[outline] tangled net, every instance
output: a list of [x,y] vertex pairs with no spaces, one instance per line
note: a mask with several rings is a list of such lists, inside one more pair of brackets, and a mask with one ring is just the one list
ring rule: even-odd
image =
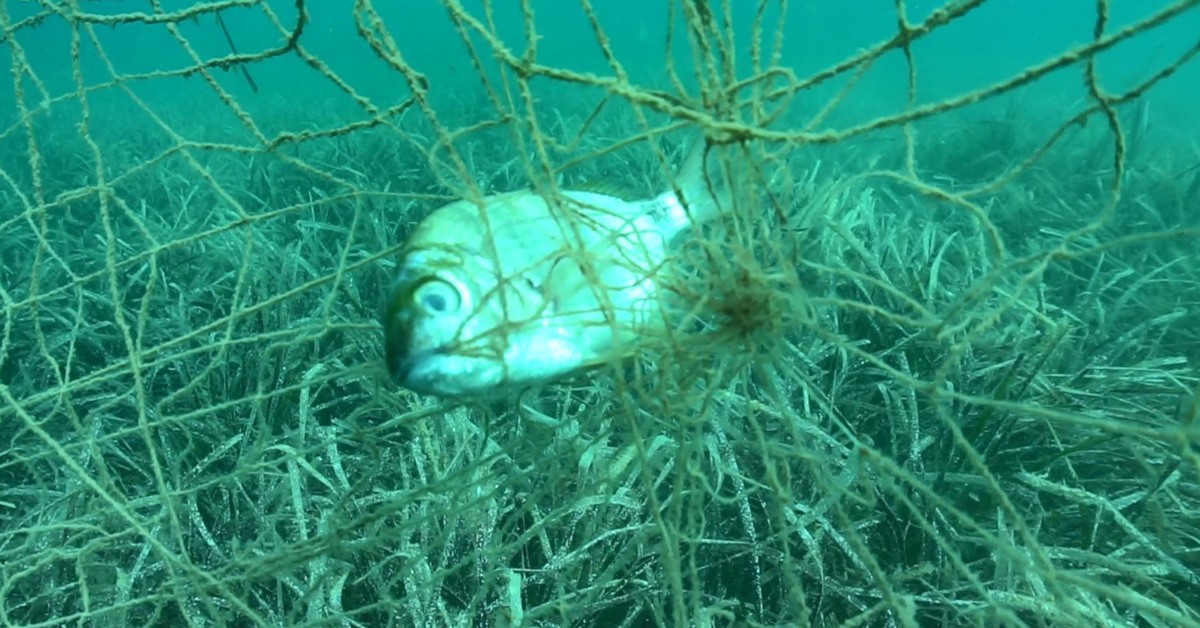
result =
[[[1195,73],[1200,0],[1161,4],[1121,22],[1101,0],[1084,16],[1091,37],[981,85],[945,87],[928,68],[939,37],[963,42],[995,15],[984,0],[954,0],[927,12],[881,2],[880,39],[824,67],[795,58],[816,19],[804,3],[673,0],[641,24],[605,2],[428,3],[421,8],[228,0],[188,4],[0,1],[0,55],[12,70],[0,132],[0,613],[4,625],[714,626],[719,625],[1200,625],[1200,399],[1195,363],[1200,357],[1200,175],[1194,136],[1153,133],[1148,96],[1175,73]],[[682,145],[698,134],[714,149],[733,199],[728,215],[678,243],[672,292],[688,315],[633,360],[499,401],[456,403],[417,397],[388,382],[381,360],[379,305],[405,233],[440,203],[530,186],[551,197],[577,183],[606,179],[648,196],[668,184]],[[1103,71],[1125,48],[1171,39],[1143,69],[1116,80]]]

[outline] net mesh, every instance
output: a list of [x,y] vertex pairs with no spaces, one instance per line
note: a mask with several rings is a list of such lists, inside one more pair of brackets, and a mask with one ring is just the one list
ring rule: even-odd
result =
[[[1198,0],[1142,7],[1134,18],[1117,20],[1108,0],[1081,5],[1084,38],[985,81],[939,83],[923,46],[984,20],[984,0],[959,0],[920,11],[900,0],[874,7],[888,27],[808,69],[789,56],[812,32],[810,3],[673,0],[645,23],[602,2],[427,3],[421,8],[235,0],[193,3],[0,2],[0,57],[11,71],[0,131],[0,612],[5,625],[1105,625],[1176,626],[1200,624],[1200,401],[1194,364],[1200,355],[1200,182],[1194,128],[1156,135],[1148,119],[1151,90],[1195,66]],[[689,314],[630,360],[504,399],[462,403],[415,396],[390,382],[381,362],[380,305],[406,232],[440,203],[530,186],[551,198],[574,184],[606,178],[646,197],[660,190],[693,137],[706,140],[732,193],[726,214],[673,248],[671,292]],[[1104,72],[1110,54],[1183,32],[1182,41],[1126,77]],[[591,55],[592,65],[557,58],[545,48]],[[337,53],[352,48],[370,53],[359,67]],[[1010,41],[996,54],[1020,57],[1023,42]],[[662,59],[649,73],[634,51]],[[873,98],[882,76],[895,98]]]

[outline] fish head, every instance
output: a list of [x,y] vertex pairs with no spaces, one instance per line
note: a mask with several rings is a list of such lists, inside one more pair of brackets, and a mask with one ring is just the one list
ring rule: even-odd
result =
[[387,298],[384,320],[386,362],[393,379],[403,386],[415,392],[446,397],[474,395],[497,386],[504,378],[503,341],[496,332],[502,323],[481,296],[495,289],[485,285],[488,275],[473,267],[470,257],[439,251],[422,250],[405,255]]

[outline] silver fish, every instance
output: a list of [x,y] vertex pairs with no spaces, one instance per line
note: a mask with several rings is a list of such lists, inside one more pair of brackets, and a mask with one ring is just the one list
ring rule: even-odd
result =
[[528,190],[452,202],[434,211],[417,226],[402,248],[402,258],[387,300],[384,321],[386,362],[394,380],[412,391],[444,397],[487,395],[555,380],[591,366],[631,356],[645,333],[666,325],[659,288],[671,241],[687,227],[717,215],[721,204],[705,171],[706,150],[699,144],[684,162],[671,188],[649,199],[630,201],[594,191],[568,190],[550,197]]

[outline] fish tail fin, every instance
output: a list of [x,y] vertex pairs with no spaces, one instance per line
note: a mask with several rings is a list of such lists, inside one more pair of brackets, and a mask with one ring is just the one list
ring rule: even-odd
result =
[[731,193],[722,168],[719,151],[702,137],[694,142],[669,187],[650,201],[654,206],[653,210],[657,215],[664,232],[669,238],[689,227],[710,221],[730,210]]

